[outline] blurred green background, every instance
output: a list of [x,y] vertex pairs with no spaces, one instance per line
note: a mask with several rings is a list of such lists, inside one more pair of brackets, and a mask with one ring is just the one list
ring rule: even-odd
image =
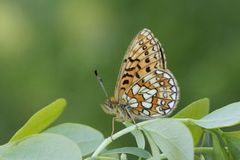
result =
[[[87,124],[101,131],[107,136],[111,133],[111,116],[105,114],[98,105],[105,100],[103,92],[99,86],[93,73],[94,69],[98,69],[105,83],[107,89],[112,95],[122,59],[126,49],[135,34],[145,27],[151,29],[161,42],[166,52],[169,67],[177,79],[181,90],[181,99],[178,106],[178,110],[198,98],[209,97],[211,101],[211,110],[221,107],[229,103],[240,100],[240,67],[239,63],[240,57],[240,20],[239,15],[240,1],[226,1],[222,0],[208,1],[187,0],[183,1],[176,0],[170,1],[157,0],[153,1],[129,1],[125,0],[119,1],[105,0],[99,1],[87,0],[83,1],[77,0],[43,0],[39,1],[25,0],[12,0],[10,1],[0,1],[0,143],[6,142],[13,134],[30,116],[42,107],[60,97],[66,98],[68,102],[68,107],[57,123],[72,122]],[[118,128],[122,127],[118,122]]]

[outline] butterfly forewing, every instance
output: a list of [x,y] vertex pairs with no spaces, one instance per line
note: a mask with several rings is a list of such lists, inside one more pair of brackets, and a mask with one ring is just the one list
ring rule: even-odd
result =
[[117,84],[115,90],[115,99],[118,101],[128,88],[130,88],[134,83],[140,79],[146,74],[150,72],[151,70],[160,68],[164,69],[166,66],[166,62],[164,57],[163,50],[160,45],[158,41],[153,35],[150,30],[146,29],[144,29],[140,32],[139,32],[132,42],[128,48],[127,52],[124,57],[121,68],[118,78]]
[[143,29],[142,31],[137,34],[128,48],[127,52],[124,57],[118,78],[117,84],[115,90],[115,100],[119,103],[124,102],[128,105],[125,106],[138,118],[150,118],[160,116],[166,116],[170,114],[175,107],[177,103],[179,95],[179,92],[176,80],[172,74],[167,68],[166,63],[166,59],[162,48],[159,41],[155,38],[151,31],[147,29]]

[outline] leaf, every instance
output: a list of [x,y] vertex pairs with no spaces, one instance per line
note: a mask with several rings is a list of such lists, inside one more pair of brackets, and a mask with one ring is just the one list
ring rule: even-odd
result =
[[223,136],[227,142],[227,145],[230,152],[235,160],[240,160],[240,131],[237,131],[233,132],[225,132],[224,131]]
[[213,143],[213,147],[214,159],[219,160],[229,160],[227,153],[225,149],[225,146],[223,145],[221,140],[217,134],[213,132],[211,132]]
[[36,113],[25,123],[23,127],[18,130],[10,140],[10,142],[13,142],[21,139],[27,136],[38,133],[45,129],[51,124],[60,116],[64,109],[66,105],[66,101],[63,99],[59,99],[48,105]]
[[102,133],[91,127],[84,125],[80,124],[68,123],[64,123],[50,128],[45,131],[47,133],[52,133],[59,134],[65,136],[75,142],[79,147],[81,151],[83,156],[87,155],[93,152],[101,143],[104,139]]
[[138,157],[146,158],[150,158],[151,156],[151,154],[145,150],[140,148],[134,147],[122,147],[124,148],[120,148],[109,150],[103,153],[103,155],[115,154],[118,153],[118,154],[123,153],[134,155]]
[[81,160],[81,152],[76,144],[69,139],[63,136],[54,134],[47,133],[43,133],[41,134],[33,135],[19,141],[20,142],[15,142],[13,143],[14,145],[7,149],[2,155],[2,159],[7,160],[67,160]]
[[[142,149],[146,148],[145,147],[145,139],[143,134],[141,130],[137,129],[135,130],[134,130],[131,132],[133,136],[134,136],[138,147]],[[132,126],[130,125],[134,125],[133,124],[126,122],[124,122],[124,125],[127,127]]]
[[204,128],[210,129],[226,127],[232,126],[237,124],[240,123],[240,102],[236,102],[228,105],[224,107],[214,111],[206,116],[199,120],[190,120],[194,123]]
[[93,159],[94,158],[86,159],[84,160],[119,160],[119,158],[111,157],[103,156],[99,156],[97,157]]
[[149,159],[154,160],[159,160],[159,157],[161,157],[161,154],[159,149],[155,143],[154,142],[152,138],[148,132],[146,131],[144,131],[145,134],[148,140],[151,150],[152,154],[152,158]]
[[186,126],[180,122],[172,119],[157,119],[153,120],[150,120],[142,126],[144,130],[145,130],[149,133],[153,140],[163,153],[164,154],[165,154],[168,159],[169,160],[193,160],[194,156],[193,149],[193,140],[190,132]]
[[[209,100],[208,98],[205,98],[198,100],[190,104],[180,111],[173,117],[175,118],[186,118],[199,119],[203,117],[209,113]],[[197,145],[199,142],[203,132],[202,128],[201,128],[198,126],[194,125],[190,123],[185,123],[191,132],[193,137],[194,143],[194,145]]]
[[12,147],[13,144],[11,143],[6,143],[8,144],[1,145],[0,148],[0,160],[2,160],[2,156],[1,155],[7,150],[11,147]]
[[196,156],[198,155],[194,155],[194,160],[205,160],[204,156],[202,155]]
[[190,104],[180,111],[175,115],[174,114],[174,118],[186,118],[199,119],[205,116],[209,113],[209,99],[207,98],[202,98],[204,99],[200,99]]

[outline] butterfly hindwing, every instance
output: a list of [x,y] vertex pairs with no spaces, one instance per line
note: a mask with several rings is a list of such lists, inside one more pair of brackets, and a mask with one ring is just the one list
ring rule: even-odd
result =
[[133,114],[134,113],[138,118],[151,118],[159,116],[163,117],[169,115],[175,107],[179,97],[177,83],[175,79],[169,70],[163,70],[157,69],[151,72],[152,73],[147,74],[130,88],[123,96],[123,98],[127,101],[129,108]]

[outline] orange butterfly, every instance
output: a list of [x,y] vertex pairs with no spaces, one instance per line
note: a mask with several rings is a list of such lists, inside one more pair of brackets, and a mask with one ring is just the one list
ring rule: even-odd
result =
[[[115,120],[121,121],[132,120],[135,124],[135,119],[149,119],[159,117],[164,117],[170,115],[170,114],[176,106],[179,98],[179,89],[176,80],[171,72],[167,67],[166,63],[166,59],[163,48],[161,46],[160,42],[154,36],[152,32],[148,29],[144,29],[138,33],[131,43],[125,55],[121,66],[120,71],[115,89],[114,95],[111,99],[107,99],[105,103],[102,106],[103,110],[107,113],[115,116]],[[102,80],[98,77],[100,81]],[[104,88],[105,94],[106,92]]]

